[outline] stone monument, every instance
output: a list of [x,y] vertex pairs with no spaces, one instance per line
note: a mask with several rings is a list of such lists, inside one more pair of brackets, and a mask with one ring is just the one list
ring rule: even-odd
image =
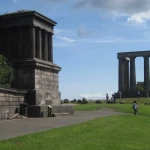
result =
[[41,110],[45,106],[49,105],[54,106],[60,106],[60,96],[58,80],[58,74],[61,69],[59,66],[53,63],[53,44],[52,39],[54,32],[54,27],[56,24],[56,22],[50,19],[35,11],[28,11],[22,10],[12,13],[7,13],[0,16],[0,54],[4,55],[12,64],[15,71],[15,78],[12,84],[12,88],[23,90],[27,90],[26,103],[34,110],[38,109]]

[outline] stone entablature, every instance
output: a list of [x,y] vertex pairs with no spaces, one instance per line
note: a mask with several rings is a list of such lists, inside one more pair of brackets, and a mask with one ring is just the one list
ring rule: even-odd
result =
[[[23,11],[19,11],[14,13],[7,13],[3,15],[0,15],[0,28],[6,28],[15,27],[30,26],[34,26],[39,27],[39,28],[47,31],[48,32],[53,33],[51,34],[55,33],[53,31],[53,25],[54,27],[57,23],[54,21],[50,19],[35,11],[27,11],[21,10]],[[10,18],[13,18],[8,20],[8,18],[12,17]],[[19,20],[18,18],[19,16]]]
[[128,58],[133,57],[140,57],[149,56],[150,58],[150,50],[146,51],[141,51],[127,52],[122,52],[117,54],[118,59],[119,58],[121,58],[130,57]]
[[124,92],[124,91],[129,92],[135,92],[136,90],[136,66],[135,61],[136,57],[143,57],[144,59],[144,87],[145,91],[150,90],[150,80],[149,78],[150,74],[149,67],[149,63],[150,51],[136,51],[134,52],[126,52],[118,53],[117,56],[119,64],[118,69],[118,74],[119,72],[118,79],[118,90]]

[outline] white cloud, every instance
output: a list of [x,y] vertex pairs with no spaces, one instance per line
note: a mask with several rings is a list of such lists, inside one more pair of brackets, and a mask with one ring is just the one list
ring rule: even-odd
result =
[[62,36],[56,36],[56,38],[63,40],[67,42],[74,42],[77,41],[73,39],[68,37]]
[[66,31],[63,29],[54,29],[54,34],[58,34],[64,32]]
[[[98,93],[94,94],[82,94],[79,96],[80,98],[93,99],[106,99],[106,94],[103,94]],[[112,92],[108,92],[109,96],[110,99],[112,97],[110,96],[114,93]],[[106,91],[106,93],[107,93],[107,92]]]
[[150,19],[150,10],[146,12],[143,12],[135,14],[128,18],[128,22],[130,22],[133,23],[131,22],[139,23],[141,24],[142,22],[142,24],[147,22],[146,21]]
[[144,23],[148,20],[150,19],[150,0],[78,0],[75,6],[77,7],[75,8],[81,8],[86,7],[84,8],[89,8],[89,7],[100,11],[104,11],[108,13],[108,12],[114,15],[116,16],[114,17],[119,17],[126,16],[127,18],[128,23],[132,22],[137,23]]
[[70,44],[62,42],[54,42],[53,46],[56,47],[67,47],[72,46]]

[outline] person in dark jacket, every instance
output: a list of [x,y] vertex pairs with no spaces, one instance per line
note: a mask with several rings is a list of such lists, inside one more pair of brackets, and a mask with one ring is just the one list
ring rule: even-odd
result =
[[136,115],[138,111],[138,106],[136,102],[137,101],[134,101],[132,107],[132,108],[134,111],[134,115]]

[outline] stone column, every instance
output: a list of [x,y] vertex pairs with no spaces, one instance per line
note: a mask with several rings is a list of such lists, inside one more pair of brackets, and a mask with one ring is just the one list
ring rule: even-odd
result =
[[118,90],[122,92],[124,91],[124,60],[122,58],[118,58],[119,60],[119,82],[118,80],[119,86],[118,84],[119,88]]
[[41,29],[39,27],[37,30],[37,58],[42,59],[42,42]]
[[11,37],[10,30],[8,29],[6,29],[7,43],[7,52],[6,56],[7,54],[7,58],[9,61],[11,57],[10,54],[11,56],[10,49],[10,37],[11,39],[10,35]]
[[17,46],[19,46],[18,50],[18,54],[19,58],[22,58],[22,41],[23,35],[23,31],[22,27],[19,27],[19,45]]
[[129,72],[129,60],[126,60],[126,74],[127,86],[127,91],[130,91],[130,85]]
[[125,59],[124,62],[124,82],[125,90],[128,91],[129,91],[130,87],[129,86],[129,60]]
[[149,78],[149,56],[145,56],[144,59],[144,88],[145,90],[149,90],[150,85]]
[[52,33],[48,33],[48,61],[53,62],[53,44],[52,37]]
[[126,62],[125,58],[123,62],[124,64],[124,90],[127,90],[127,79],[126,74],[127,68],[126,67],[127,65]]
[[30,52],[31,56],[30,54],[31,58],[35,58],[36,54],[35,53],[35,27],[31,26],[33,27],[30,27]]
[[130,90],[132,91],[136,91],[136,74],[135,61],[135,57],[131,57],[130,60]]
[[44,41],[43,45],[44,43],[43,56],[44,54],[43,59],[47,61],[48,61],[48,34],[45,30],[44,33],[44,40],[42,41]]

